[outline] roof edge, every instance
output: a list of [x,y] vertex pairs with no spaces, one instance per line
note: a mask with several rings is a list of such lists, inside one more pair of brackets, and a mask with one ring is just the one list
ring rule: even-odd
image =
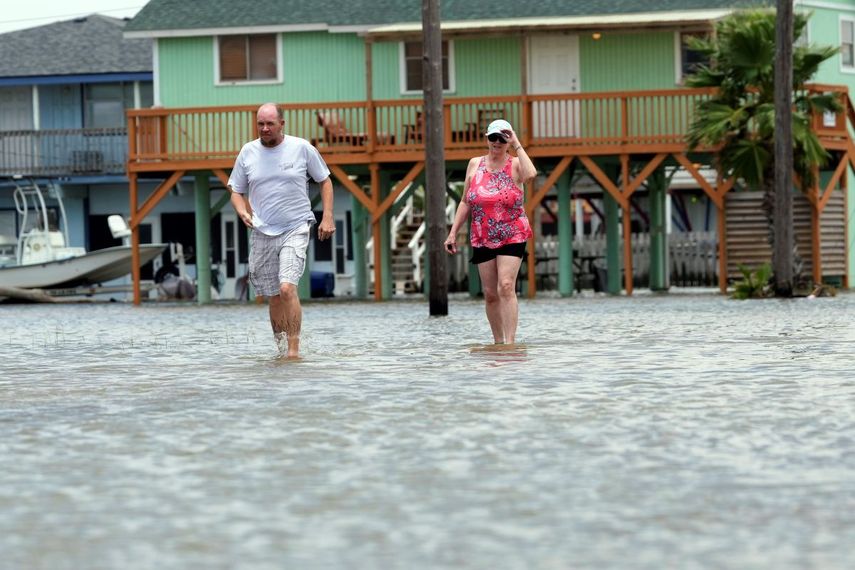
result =
[[259,26],[226,27],[220,28],[174,29],[127,31],[123,32],[123,36],[128,39],[147,39],[193,37],[270,33],[287,33],[321,31],[328,31],[332,33],[364,33],[370,30],[373,26],[368,25],[364,26],[333,26],[323,23]]
[[[621,14],[519,18],[511,19],[441,21],[441,29],[448,32],[506,29],[536,28],[553,27],[570,28],[577,27],[582,28],[623,26],[641,24],[671,25],[681,23],[715,21],[734,12],[734,8],[717,9],[629,13]],[[368,36],[401,33],[413,33],[421,31],[421,23],[407,22],[374,27],[366,32]]]

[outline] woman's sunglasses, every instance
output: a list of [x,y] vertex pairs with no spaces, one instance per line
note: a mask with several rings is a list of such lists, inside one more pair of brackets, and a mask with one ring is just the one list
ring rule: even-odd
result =
[[493,142],[495,142],[506,143],[507,141],[504,137],[499,134],[495,133],[494,133],[487,136],[488,141]]

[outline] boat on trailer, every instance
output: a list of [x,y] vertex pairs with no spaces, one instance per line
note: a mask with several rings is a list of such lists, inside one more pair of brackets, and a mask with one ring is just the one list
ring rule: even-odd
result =
[[[83,247],[70,247],[64,206],[60,192],[49,186],[44,191],[37,182],[30,180],[13,179],[13,194],[20,230],[16,239],[0,235],[0,286],[17,288],[62,289],[101,284],[130,274],[132,269],[132,250],[129,243],[130,230],[122,217],[118,215],[110,216],[108,220],[113,237],[122,239],[124,244],[88,252]],[[167,244],[140,244],[140,266],[155,258],[167,248]],[[55,200],[57,208],[56,220],[52,220],[46,198]]]

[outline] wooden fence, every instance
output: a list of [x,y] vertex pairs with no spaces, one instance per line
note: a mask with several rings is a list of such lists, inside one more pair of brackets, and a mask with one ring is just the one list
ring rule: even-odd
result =
[[[717,285],[718,271],[717,237],[715,232],[671,233],[668,238],[668,257],[670,286],[683,286],[712,287]],[[574,271],[576,288],[605,288],[606,253],[607,249],[605,236],[587,236],[583,239],[574,239]],[[539,289],[545,290],[556,289],[559,266],[557,239],[540,239],[535,246],[536,266]],[[633,285],[640,287],[648,287],[651,260],[650,235],[645,233],[631,235],[631,247],[633,259]],[[622,248],[618,248],[623,269]]]

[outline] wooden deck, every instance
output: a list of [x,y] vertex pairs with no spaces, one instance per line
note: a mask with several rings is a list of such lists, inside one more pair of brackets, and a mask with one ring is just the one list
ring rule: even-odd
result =
[[[711,94],[712,90],[675,89],[656,91],[445,99],[444,106],[446,159],[463,160],[484,148],[483,133],[490,120],[502,117],[512,123],[532,157],[565,156],[569,154],[614,155],[626,153],[677,152],[685,150],[684,135],[693,117],[695,106]],[[299,104],[283,104],[287,133],[316,143],[329,164],[360,164],[420,161],[424,155],[422,100],[390,100],[385,101]],[[258,105],[249,106],[135,110],[129,111],[129,171],[142,173],[201,168],[229,168],[243,143],[255,138],[255,113]]]
[[[672,89],[667,90],[445,99],[444,104],[445,160],[462,162],[484,151],[483,132],[490,121],[500,117],[512,122],[529,156],[554,163],[543,184],[527,188],[526,211],[530,216],[572,161],[577,159],[621,206],[624,235],[630,235],[628,199],[665,160],[685,167],[719,210],[719,235],[724,235],[723,196],[733,187],[733,181],[720,178],[713,186],[700,175],[700,168],[714,163],[715,149],[687,149],[686,134],[698,103],[710,97],[713,89]],[[379,220],[399,195],[424,169],[425,151],[421,100],[377,100],[373,101],[283,104],[286,133],[309,140],[319,148],[335,178],[365,206],[371,217],[375,243],[379,243]],[[256,137],[255,120],[256,105],[246,106],[128,110],[128,163],[131,197],[131,226],[136,237],[136,227],[186,172],[210,170],[224,183],[242,145]],[[834,179],[824,194],[816,187],[809,197],[817,216],[848,163],[855,169],[855,149],[850,132],[855,124],[855,115],[845,86],[809,85],[806,90],[837,93],[844,104],[845,112],[831,119],[815,116],[812,125],[827,149],[838,151],[839,163]],[[143,205],[137,205],[137,179],[141,176],[165,179]],[[381,201],[379,171],[382,166],[406,173]],[[599,157],[613,157],[620,165],[620,182],[616,182],[599,167]],[[368,169],[370,192],[355,183],[346,169],[359,165]],[[625,272],[625,290],[632,294],[631,245],[625,239],[624,256],[630,270]],[[529,258],[529,295],[535,291],[533,243]],[[375,284],[379,283],[379,248],[375,248]],[[727,267],[723,240],[719,240],[721,267]],[[720,289],[726,290],[726,270],[719,271]]]

